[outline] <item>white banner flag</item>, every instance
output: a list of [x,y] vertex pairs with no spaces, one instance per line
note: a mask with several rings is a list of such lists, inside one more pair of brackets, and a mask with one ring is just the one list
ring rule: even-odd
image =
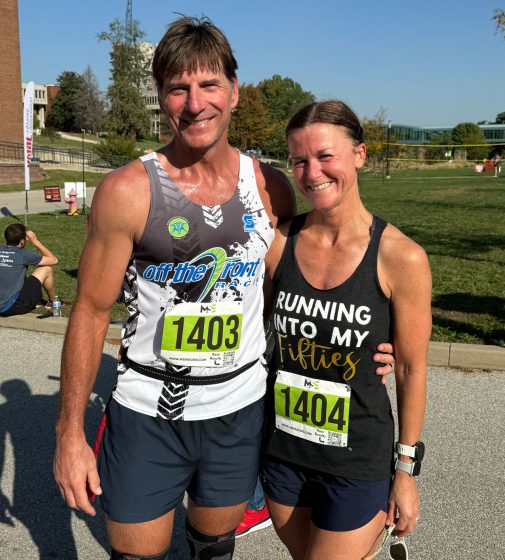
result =
[[23,112],[24,122],[24,156],[25,178],[25,189],[26,191],[30,190],[30,179],[29,168],[31,161],[33,151],[32,141],[33,143],[33,113],[34,91],[34,82],[30,81],[26,86],[24,98],[24,108]]

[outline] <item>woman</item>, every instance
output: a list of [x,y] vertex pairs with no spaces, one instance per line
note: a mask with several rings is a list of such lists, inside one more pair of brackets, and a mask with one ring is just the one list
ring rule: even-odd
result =
[[[273,314],[276,342],[269,387],[263,473],[268,506],[277,532],[295,560],[351,560],[364,558],[384,526],[396,523],[396,535],[402,537],[414,530],[419,514],[419,498],[415,477],[404,471],[418,471],[424,445],[419,442],[425,410],[426,361],[431,325],[430,303],[431,281],[428,259],[423,249],[393,226],[372,215],[361,202],[358,185],[358,171],[365,164],[366,148],[359,120],[349,107],[338,100],[309,104],[290,119],[286,133],[297,188],[313,208],[307,215],[298,216],[277,233],[267,264],[267,274],[273,281]],[[394,460],[394,427],[389,399],[384,385],[374,373],[372,356],[378,343],[388,339],[394,343],[400,445],[396,471]]]

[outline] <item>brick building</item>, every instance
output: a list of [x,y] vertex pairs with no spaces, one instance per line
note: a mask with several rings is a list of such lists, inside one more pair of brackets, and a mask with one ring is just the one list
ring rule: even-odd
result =
[[0,0],[0,82],[1,86],[0,103],[0,141],[23,143],[23,121],[21,92],[21,75],[18,8],[17,0]]

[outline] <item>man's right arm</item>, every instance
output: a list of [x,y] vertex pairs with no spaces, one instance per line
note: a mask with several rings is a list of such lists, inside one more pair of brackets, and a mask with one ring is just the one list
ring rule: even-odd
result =
[[29,230],[26,233],[26,237],[29,242],[36,248],[37,248],[42,255],[42,258],[39,262],[37,266],[54,266],[58,264],[58,259],[46,246],[42,244],[33,231]]
[[88,499],[86,491],[86,482],[93,493],[100,494],[99,480],[92,451],[84,437],[84,418],[89,398],[101,360],[104,340],[109,324],[110,309],[116,300],[131,253],[134,241],[139,239],[149,211],[149,198],[147,178],[139,162],[135,162],[127,167],[110,174],[96,190],[91,211],[88,237],[79,264],[77,297],[70,317],[62,355],[60,399],[60,412],[56,428],[57,444],[54,466],[55,476],[63,496],[70,507],[80,509],[92,515],[96,512]]

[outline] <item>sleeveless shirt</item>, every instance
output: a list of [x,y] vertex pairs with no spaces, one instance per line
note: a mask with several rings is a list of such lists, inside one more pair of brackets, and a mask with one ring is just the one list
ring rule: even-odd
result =
[[378,344],[390,340],[390,303],[380,287],[377,274],[377,259],[380,239],[387,223],[374,216],[369,244],[362,260],[350,277],[337,287],[328,290],[316,289],[305,280],[296,260],[295,249],[298,234],[306,220],[306,215],[297,216],[292,222],[285,247],[274,277],[275,290],[273,322],[275,333],[275,348],[268,381],[264,449],[268,456],[325,473],[361,480],[382,480],[391,476],[394,436],[394,425],[389,397],[380,377],[375,374],[376,364],[371,360]]
[[259,358],[253,366],[231,380],[213,385],[188,385],[150,378],[134,371],[120,362],[118,366],[118,380],[113,396],[119,403],[138,412],[171,420],[199,420],[221,416],[236,411],[261,398],[265,391],[266,369],[262,356],[265,350],[265,338],[263,326],[263,299],[264,257],[273,239],[274,231],[258,192],[252,159],[240,153],[239,183],[232,197],[225,204],[209,207],[196,204],[185,197],[163,167],[155,152],[141,158],[148,174],[150,185],[150,209],[143,235],[134,252],[125,274],[123,290],[129,317],[123,329],[120,354],[139,364],[183,375],[200,376],[213,376],[233,371]]

